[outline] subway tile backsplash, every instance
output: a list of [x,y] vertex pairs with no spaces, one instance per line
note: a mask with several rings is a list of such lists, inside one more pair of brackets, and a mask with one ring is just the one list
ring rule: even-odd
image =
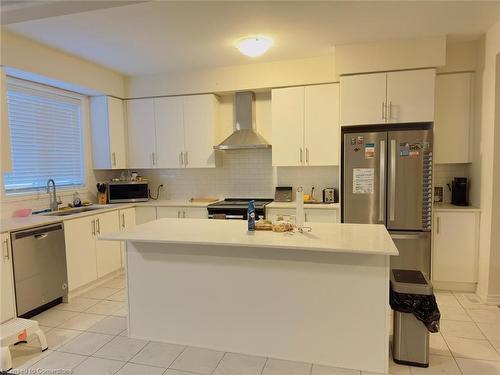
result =
[[272,167],[272,157],[271,150],[232,150],[217,153],[217,167],[204,169],[174,169],[144,170],[138,172],[150,180],[151,189],[153,193],[159,184],[163,184],[164,188],[160,199],[188,199],[192,197],[213,196],[221,198],[236,197],[274,198],[275,186],[303,186],[306,193],[310,192],[312,186],[315,185],[315,197],[321,200],[321,190],[326,187],[338,187],[338,167]]

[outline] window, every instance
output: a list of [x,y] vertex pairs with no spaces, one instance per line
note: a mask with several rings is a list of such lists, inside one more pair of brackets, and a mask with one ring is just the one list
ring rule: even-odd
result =
[[53,179],[58,187],[79,187],[84,186],[85,177],[84,173],[81,110],[81,98],[59,90],[18,80],[9,79],[7,91],[7,99],[13,170],[4,174],[4,187],[7,194],[35,191],[41,189],[45,189],[49,178]]

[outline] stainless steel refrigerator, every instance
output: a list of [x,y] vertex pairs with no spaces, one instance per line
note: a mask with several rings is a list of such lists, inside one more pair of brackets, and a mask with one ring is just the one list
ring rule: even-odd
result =
[[376,127],[343,129],[342,166],[342,221],[346,223],[361,223],[384,224],[389,231],[400,253],[399,257],[391,257],[391,268],[410,269],[420,270],[430,277],[431,237],[432,178],[432,124],[424,124],[402,129],[386,128],[380,132]]

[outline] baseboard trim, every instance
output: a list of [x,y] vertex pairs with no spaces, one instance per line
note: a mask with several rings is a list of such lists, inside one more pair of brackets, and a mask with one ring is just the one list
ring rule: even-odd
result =
[[489,294],[486,299],[485,303],[489,305],[495,305],[500,306],[500,295],[496,294]]
[[477,288],[477,283],[459,282],[450,282],[432,281],[433,286],[435,291],[436,290],[442,290],[460,292],[470,292],[475,293]]
[[63,302],[67,302],[73,298],[77,297],[90,290],[94,288],[102,285],[106,283],[116,277],[120,275],[124,274],[124,268],[120,269],[112,272],[104,276],[85,285],[79,287],[73,290],[69,290],[67,298]]

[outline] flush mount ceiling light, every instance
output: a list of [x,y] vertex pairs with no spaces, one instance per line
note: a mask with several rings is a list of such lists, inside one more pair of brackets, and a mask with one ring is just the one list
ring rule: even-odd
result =
[[257,57],[263,54],[270,48],[273,43],[272,39],[268,37],[264,36],[254,36],[250,37],[246,37],[239,40],[236,44],[237,49],[243,54],[250,57]]

